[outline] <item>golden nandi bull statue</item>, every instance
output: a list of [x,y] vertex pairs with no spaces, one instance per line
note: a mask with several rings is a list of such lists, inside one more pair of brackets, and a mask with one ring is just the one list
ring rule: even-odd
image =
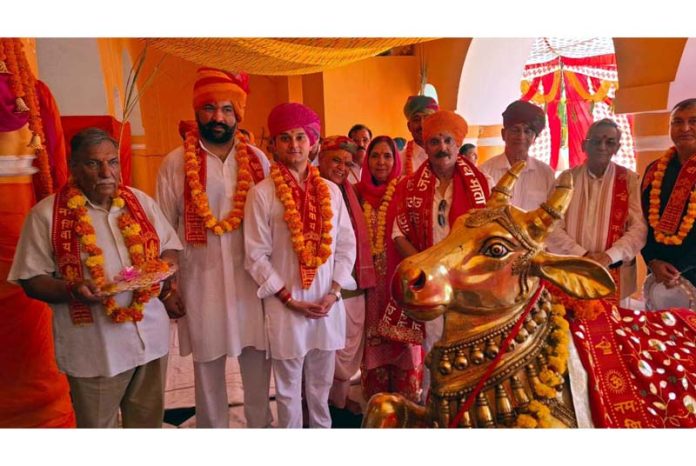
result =
[[[572,195],[572,178],[567,174],[561,177],[548,200],[535,211],[525,212],[510,204],[512,188],[525,163],[521,162],[511,168],[494,188],[485,209],[473,210],[457,219],[448,237],[438,244],[403,261],[396,270],[392,283],[392,293],[411,318],[421,321],[432,320],[444,313],[444,333],[425,359],[431,374],[431,392],[426,406],[420,406],[399,395],[380,393],[370,399],[363,423],[363,427],[447,427],[466,401],[469,407],[457,418],[457,427],[508,427],[516,424],[520,415],[533,411],[546,410],[546,424],[552,426],[575,426],[575,417],[568,387],[563,382],[565,367],[554,367],[555,351],[567,351],[567,323],[552,314],[553,306],[548,291],[540,292],[542,278],[578,298],[597,298],[613,293],[615,286],[610,274],[595,262],[584,258],[549,254],[543,248],[545,239],[565,213]],[[541,374],[556,381],[553,387],[562,396],[549,395],[545,398],[538,396]],[[486,372],[512,332],[514,336],[492,373]],[[471,395],[483,377],[484,381],[476,396]],[[565,341],[566,349],[558,349],[559,339]]]

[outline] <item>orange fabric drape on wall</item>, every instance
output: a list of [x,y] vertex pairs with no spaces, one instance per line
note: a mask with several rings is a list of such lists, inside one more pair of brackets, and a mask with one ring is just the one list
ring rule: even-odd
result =
[[51,310],[45,303],[28,298],[19,286],[11,285],[6,281],[24,218],[35,202],[35,198],[32,183],[0,183],[0,237],[0,428],[35,427],[75,427],[75,421],[66,376],[58,371],[55,360],[52,331]]

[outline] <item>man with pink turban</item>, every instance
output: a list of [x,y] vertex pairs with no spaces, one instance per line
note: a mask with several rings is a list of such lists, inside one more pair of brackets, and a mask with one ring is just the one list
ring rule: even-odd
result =
[[310,427],[331,427],[328,404],[328,398],[334,375],[336,350],[344,348],[346,341],[346,316],[340,290],[357,288],[352,273],[356,255],[356,242],[350,217],[338,186],[320,176],[318,169],[308,163],[309,151],[320,135],[319,116],[308,107],[297,103],[284,103],[275,107],[267,118],[276,163],[271,168],[271,176],[250,190],[245,209],[245,266],[258,285],[257,296],[263,300],[266,329],[275,380],[279,427],[302,428],[302,385],[303,379]]
[[181,122],[178,128],[185,143],[167,155],[160,168],[157,179],[157,199],[165,215],[177,231],[184,247],[180,260],[179,282],[181,294],[172,288],[171,295],[188,313],[177,321],[181,356],[193,355],[196,414],[196,427],[229,428],[229,409],[225,368],[227,359],[234,356],[238,359],[244,391],[244,411],[248,427],[268,427],[272,421],[268,396],[270,385],[270,364],[265,353],[266,343],[261,302],[254,293],[255,283],[243,267],[243,238],[241,225],[245,198],[250,185],[258,183],[268,174],[270,165],[264,153],[249,143],[248,138],[237,129],[244,118],[248,88],[248,77],[245,73],[235,74],[211,68],[200,68],[193,89],[193,105],[196,121]]
[[[404,258],[426,249],[438,243],[448,235],[451,227],[457,218],[471,209],[485,207],[489,192],[488,180],[468,159],[457,153],[469,128],[464,118],[451,111],[437,111],[423,120],[423,140],[428,159],[413,175],[401,181],[397,187],[391,208],[395,209],[395,218],[392,234],[393,241],[387,243],[387,277],[391,277],[399,262]],[[384,313],[379,329],[380,334],[389,339],[412,344],[422,344],[425,352],[429,352],[434,344],[442,336],[443,316],[424,324],[416,322],[407,317],[392,297]],[[427,397],[429,386],[429,371],[423,371],[423,400]]]
[[487,160],[479,167],[481,171],[491,178],[493,182],[497,183],[513,164],[521,160],[526,161],[526,165],[514,186],[511,201],[513,205],[528,211],[538,208],[540,204],[546,200],[549,193],[555,185],[555,176],[553,170],[544,162],[529,156],[529,150],[538,136],[545,127],[546,119],[543,109],[536,105],[529,102],[519,100],[511,103],[503,113],[503,127],[501,131],[501,136],[505,143],[504,153],[495,156]]
[[403,174],[408,176],[415,172],[428,158],[424,146],[424,141],[422,131],[422,123],[424,118],[439,110],[439,106],[433,98],[422,95],[408,96],[408,98],[403,110],[405,116],[407,120],[407,126],[411,134],[413,139],[407,143],[405,150],[401,152]]

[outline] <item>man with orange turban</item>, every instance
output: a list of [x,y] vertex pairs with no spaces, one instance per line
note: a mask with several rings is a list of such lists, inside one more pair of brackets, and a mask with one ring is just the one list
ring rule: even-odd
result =
[[187,315],[178,321],[179,340],[181,355],[193,354],[196,409],[196,426],[201,427],[229,427],[229,412],[225,368],[228,357],[238,357],[244,391],[244,410],[248,427],[267,427],[273,421],[269,406],[270,364],[265,354],[266,343],[261,302],[254,292],[255,284],[243,266],[243,237],[241,225],[244,218],[244,204],[250,187],[262,181],[269,171],[269,163],[264,153],[252,145],[238,127],[244,118],[248,88],[248,77],[245,73],[234,74],[211,68],[200,68],[193,89],[193,106],[196,122],[180,122],[179,130],[185,144],[171,152],[162,163],[157,180],[157,199],[170,223],[176,228],[184,247],[180,263],[180,290],[172,289],[174,295],[180,291],[179,302],[187,310]]
[[545,127],[546,119],[543,109],[529,102],[519,100],[511,103],[503,113],[503,128],[500,133],[505,143],[504,153],[494,156],[479,166],[480,170],[491,178],[493,182],[497,183],[513,164],[521,160],[526,161],[526,165],[514,186],[511,203],[516,206],[528,211],[538,208],[540,204],[546,200],[549,193],[555,185],[555,176],[553,170],[544,162],[529,156],[529,150],[538,136]]
[[[387,242],[387,277],[391,276],[401,260],[436,244],[447,236],[455,219],[471,209],[485,207],[489,192],[489,186],[486,177],[467,159],[457,153],[469,129],[465,119],[452,111],[438,111],[423,119],[423,140],[428,159],[413,175],[401,181],[389,209],[396,209],[396,217],[392,233],[393,242]],[[442,336],[443,318],[438,318],[423,325],[408,318],[394,300],[390,299],[379,329],[380,333],[386,338],[406,343],[423,344],[424,351],[429,352],[433,345]],[[429,384],[429,372],[424,370],[423,389],[423,400],[427,395]]]
[[401,152],[403,172],[404,175],[411,175],[426,161],[428,157],[424,148],[424,140],[422,132],[422,123],[424,118],[439,110],[439,106],[433,98],[422,95],[409,96],[403,110],[405,116],[407,120],[407,126],[411,134],[413,139],[407,143],[405,150]]
[[301,428],[303,424],[302,403],[302,387],[303,379],[310,427],[331,427],[328,398],[334,375],[336,350],[344,348],[346,341],[346,314],[340,290],[357,288],[352,275],[356,254],[356,242],[350,217],[338,186],[320,176],[318,169],[308,163],[309,148],[316,143],[320,133],[319,116],[308,107],[298,103],[285,103],[274,107],[268,118],[268,125],[276,162],[271,169],[271,176],[251,189],[245,211],[244,233],[245,239],[245,265],[257,284],[257,296],[263,300],[275,384],[279,427]]

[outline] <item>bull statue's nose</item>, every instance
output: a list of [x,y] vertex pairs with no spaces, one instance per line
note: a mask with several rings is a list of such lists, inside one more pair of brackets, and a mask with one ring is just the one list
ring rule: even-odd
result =
[[423,289],[426,283],[426,273],[419,269],[414,271],[415,277],[409,277],[407,283],[410,290],[415,292],[419,291]]

